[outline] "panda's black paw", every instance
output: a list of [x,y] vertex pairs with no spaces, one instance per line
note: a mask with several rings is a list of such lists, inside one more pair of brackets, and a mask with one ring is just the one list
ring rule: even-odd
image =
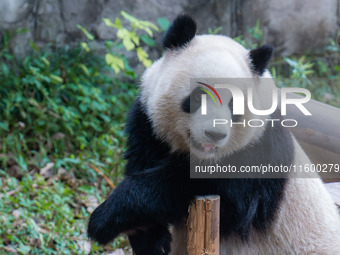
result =
[[129,238],[131,246],[136,255],[168,255],[170,252],[171,238],[171,234],[166,226],[159,226],[150,228],[146,230],[137,230],[133,235],[129,235]]
[[105,202],[95,209],[95,210],[91,215],[90,220],[88,226],[88,230],[87,232],[90,239],[95,241],[102,245],[104,245],[108,243],[114,239],[120,232],[117,227],[115,223],[111,220],[116,218],[112,216],[112,213],[108,215],[106,212],[105,207]]

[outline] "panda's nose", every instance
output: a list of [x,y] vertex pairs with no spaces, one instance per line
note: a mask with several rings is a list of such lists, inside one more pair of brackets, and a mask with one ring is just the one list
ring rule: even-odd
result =
[[218,141],[224,139],[227,135],[224,133],[219,132],[210,130],[205,130],[205,135],[210,139],[214,141]]

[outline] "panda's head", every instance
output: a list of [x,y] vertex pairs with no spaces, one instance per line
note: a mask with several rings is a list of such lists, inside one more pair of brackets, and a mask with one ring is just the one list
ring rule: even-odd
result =
[[153,126],[153,130],[157,137],[168,143],[173,151],[179,151],[188,153],[200,159],[216,159],[234,152],[252,143],[261,137],[266,126],[256,128],[239,125],[217,125],[213,128],[212,119],[226,119],[240,122],[251,119],[264,119],[269,116],[254,116],[246,106],[244,115],[236,116],[232,114],[232,95],[230,91],[225,89],[217,91],[221,100],[217,106],[210,94],[205,97],[209,114],[202,116],[201,93],[213,93],[209,86],[213,87],[222,78],[238,80],[234,85],[241,89],[246,96],[247,87],[252,86],[253,90],[254,106],[265,109],[271,108],[271,88],[275,85],[271,82],[262,82],[264,77],[271,79],[267,67],[273,51],[271,46],[263,46],[257,49],[249,51],[229,37],[218,35],[202,35],[196,36],[196,23],[192,18],[186,15],[180,15],[174,21],[164,36],[163,43],[166,50],[164,56],[153,64],[145,73],[142,78],[141,89],[141,100]]

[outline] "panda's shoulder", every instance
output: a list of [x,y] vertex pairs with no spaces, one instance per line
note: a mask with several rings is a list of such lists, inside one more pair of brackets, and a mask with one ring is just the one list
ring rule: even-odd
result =
[[146,110],[140,99],[141,98],[137,98],[128,116],[126,127],[126,132],[128,137],[127,142],[127,150],[124,156],[127,162],[125,173],[127,175],[145,170],[146,169],[151,168],[157,165],[157,163],[168,156],[170,152],[169,146],[158,138],[156,136],[153,131],[152,125],[149,117],[146,112]]

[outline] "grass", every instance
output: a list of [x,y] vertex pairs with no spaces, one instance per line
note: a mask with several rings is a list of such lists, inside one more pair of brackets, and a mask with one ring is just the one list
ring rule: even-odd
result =
[[87,254],[90,249],[93,254],[99,254],[105,251],[109,252],[121,247],[127,248],[127,242],[124,237],[120,237],[111,245],[102,248],[90,243],[86,236],[86,226],[90,213],[106,195],[109,190],[105,183],[95,183],[94,186],[82,185],[81,180],[77,180],[71,176],[68,172],[62,171],[50,178],[45,178],[37,173],[29,173],[25,175],[19,181],[17,178],[9,176],[2,170],[0,181],[1,186],[0,191],[1,196],[0,205],[1,216],[0,219],[0,253],[5,254]]
[[93,209],[101,203],[121,179],[125,162],[122,158],[125,148],[124,124],[126,115],[137,93],[136,84],[130,78],[123,76],[118,79],[110,68],[106,65],[104,57],[96,52],[87,52],[80,48],[71,49],[67,48],[53,50],[49,48],[40,51],[33,45],[34,52],[21,60],[15,59],[8,46],[8,38],[5,38],[0,51],[0,195],[0,254],[89,254],[99,254],[113,251],[120,248],[128,249],[126,237],[119,237],[114,243],[102,248],[89,242],[85,233],[88,219]]

